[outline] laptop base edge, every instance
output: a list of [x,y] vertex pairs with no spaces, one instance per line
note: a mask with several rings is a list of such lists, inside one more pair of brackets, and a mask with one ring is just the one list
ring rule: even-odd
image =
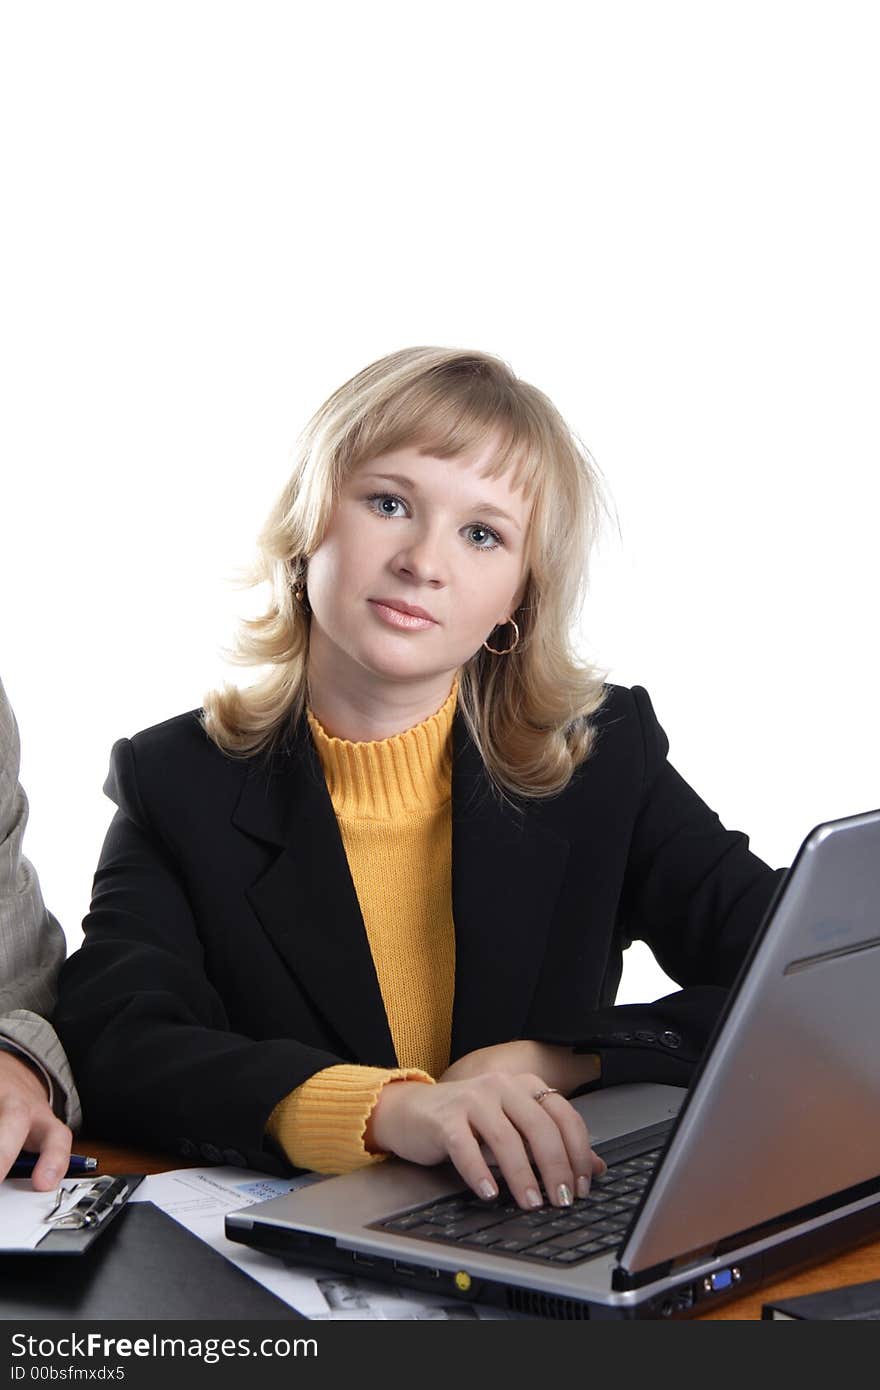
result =
[[774,1281],[830,1259],[858,1245],[877,1238],[880,1228],[880,1202],[861,1208],[826,1225],[798,1231],[770,1248],[730,1252],[729,1263],[719,1270],[717,1260],[705,1262],[707,1273],[699,1265],[675,1278],[663,1280],[659,1288],[610,1294],[608,1301],[545,1292],[461,1270],[453,1271],[357,1251],[338,1244],[332,1237],[299,1232],[268,1225],[243,1227],[227,1225],[227,1238],[276,1256],[288,1265],[330,1271],[438,1295],[453,1301],[490,1306],[525,1317],[566,1321],[599,1320],[683,1319],[698,1316]]

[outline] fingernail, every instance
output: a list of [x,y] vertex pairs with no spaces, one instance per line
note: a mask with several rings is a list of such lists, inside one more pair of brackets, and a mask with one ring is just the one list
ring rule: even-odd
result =
[[578,1176],[576,1184],[577,1196],[582,1199],[588,1196],[590,1188],[590,1183],[588,1178],[584,1176]]
[[559,1205],[568,1207],[572,1205],[573,1200],[571,1191],[566,1184],[560,1184],[557,1191],[557,1195]]
[[543,1200],[539,1191],[535,1187],[531,1187],[526,1190],[526,1199],[529,1206],[533,1208],[537,1208],[543,1206]]
[[54,1168],[44,1170],[43,1175],[48,1182],[54,1185],[60,1180],[60,1171]]
[[479,1184],[478,1190],[481,1197],[485,1200],[491,1200],[498,1196],[498,1188],[488,1179],[484,1179]]

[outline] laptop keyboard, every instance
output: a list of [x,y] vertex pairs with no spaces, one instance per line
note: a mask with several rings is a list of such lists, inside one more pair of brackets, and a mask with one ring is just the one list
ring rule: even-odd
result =
[[663,1146],[613,1164],[601,1178],[593,1178],[589,1197],[575,1200],[571,1207],[563,1208],[548,1205],[533,1211],[522,1210],[504,1188],[494,1201],[486,1202],[467,1190],[376,1223],[376,1228],[419,1239],[444,1242],[453,1246],[521,1257],[557,1266],[571,1266],[618,1246],[630,1224]]

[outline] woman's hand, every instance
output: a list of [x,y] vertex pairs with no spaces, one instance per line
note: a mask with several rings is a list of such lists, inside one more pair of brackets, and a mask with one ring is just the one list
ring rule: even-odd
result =
[[586,1196],[591,1178],[605,1170],[604,1162],[592,1152],[585,1123],[562,1094],[545,1094],[541,1102],[535,1097],[548,1090],[549,1082],[534,1072],[485,1071],[474,1076],[451,1080],[446,1072],[438,1085],[401,1081],[385,1085],[370,1117],[365,1138],[368,1150],[389,1152],[426,1166],[450,1159],[469,1187],[486,1200],[496,1197],[499,1189],[479,1145],[486,1143],[516,1201],[525,1210],[543,1205],[535,1168],[553,1205],[570,1206],[574,1195]]
[[546,1079],[545,1084],[567,1094],[600,1077],[599,1058],[592,1054],[575,1054],[571,1047],[552,1045],[529,1040],[516,1040],[476,1050],[458,1059],[437,1079],[441,1082],[466,1079],[492,1072],[514,1074],[533,1072]]

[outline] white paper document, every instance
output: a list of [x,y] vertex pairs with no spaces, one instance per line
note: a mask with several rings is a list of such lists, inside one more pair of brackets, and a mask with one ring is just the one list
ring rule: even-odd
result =
[[[47,1220],[58,1204],[58,1188],[43,1193],[33,1190],[30,1178],[3,1180],[0,1184],[0,1251],[27,1250],[36,1248],[39,1243],[51,1230]],[[66,1193],[73,1190],[80,1184],[73,1179],[62,1182],[61,1187]],[[75,1198],[67,1198],[68,1206]]]
[[499,1309],[484,1308],[363,1279],[296,1269],[275,1257],[228,1240],[224,1232],[225,1214],[277,1196],[322,1179],[314,1173],[288,1178],[272,1178],[250,1170],[227,1167],[210,1167],[178,1170],[147,1176],[133,1194],[131,1201],[150,1201],[307,1318],[318,1320],[434,1320],[453,1319],[508,1320],[516,1316]]

